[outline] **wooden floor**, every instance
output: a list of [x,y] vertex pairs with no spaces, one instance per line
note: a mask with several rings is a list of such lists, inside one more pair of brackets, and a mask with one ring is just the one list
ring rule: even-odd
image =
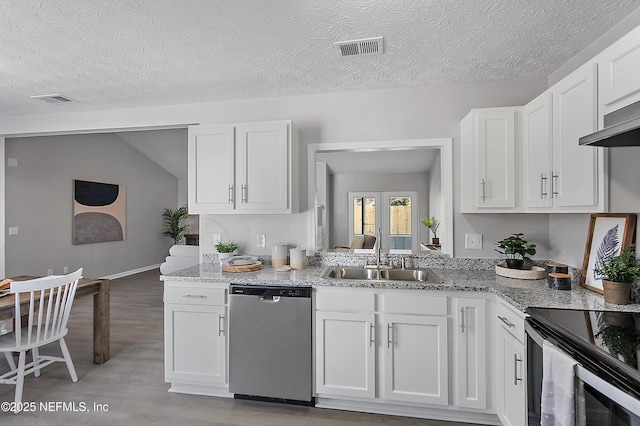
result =
[[[57,363],[45,368],[38,379],[29,374],[25,381],[23,402],[36,402],[36,412],[24,412],[17,415],[0,411],[0,425],[119,425],[215,425],[220,426],[233,425],[242,426],[265,425],[281,426],[288,425],[313,426],[342,425],[376,425],[455,426],[460,424],[454,423],[303,407],[219,398],[168,393],[168,384],[164,382],[163,357],[163,323],[162,284],[159,280],[159,271],[155,270],[112,281],[111,292],[111,359],[103,365],[92,364],[92,297],[88,296],[76,299],[72,310],[67,341],[80,380],[72,384],[64,364]],[[0,401],[13,401],[14,386],[0,385]],[[1,357],[0,372],[8,371],[7,362]],[[107,409],[97,411],[93,406]]]

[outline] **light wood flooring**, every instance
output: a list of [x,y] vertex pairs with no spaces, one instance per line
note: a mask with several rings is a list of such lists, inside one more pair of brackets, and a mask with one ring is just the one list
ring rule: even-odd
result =
[[[167,392],[168,384],[164,382],[163,351],[163,321],[162,284],[159,280],[159,271],[155,270],[112,281],[111,292],[111,359],[103,365],[92,364],[92,296],[85,296],[75,300],[69,324],[69,334],[66,339],[79,377],[78,382],[72,384],[64,364],[57,363],[45,368],[38,379],[29,374],[25,381],[23,402],[36,402],[37,410],[16,415],[0,411],[0,425],[58,425],[62,426],[83,425],[183,425],[252,426],[256,425],[279,426],[379,425],[450,426],[462,425],[456,423],[313,408],[172,393]],[[14,386],[0,385],[0,401],[13,401]],[[89,412],[69,411],[55,407],[56,402],[69,404],[74,402],[79,409],[84,402]],[[0,373],[8,370],[4,357],[0,357]],[[94,404],[108,407],[108,411],[94,412]],[[40,410],[40,402],[48,403],[50,411]]]

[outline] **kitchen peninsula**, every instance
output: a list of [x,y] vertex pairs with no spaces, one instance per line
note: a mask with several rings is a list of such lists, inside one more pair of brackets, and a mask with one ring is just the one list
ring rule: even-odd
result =
[[[408,268],[429,268],[440,278],[441,284],[386,280],[360,280],[324,278],[323,274],[328,267],[339,265],[363,268],[363,255],[324,253],[309,257],[307,269],[278,272],[267,264],[262,270],[245,273],[222,273],[215,260],[161,277],[165,282],[165,379],[172,384],[169,391],[231,397],[228,386],[228,341],[229,289],[229,284],[313,288],[312,337],[314,344],[314,394],[319,407],[488,424],[516,424],[509,419],[526,417],[526,384],[518,378],[527,374],[522,362],[526,354],[525,316],[528,308],[541,306],[568,309],[583,309],[640,312],[640,305],[606,305],[601,295],[580,287],[575,276],[571,291],[551,290],[545,280],[519,280],[497,276],[494,269],[498,259],[456,259],[418,254],[408,255],[406,261]],[[197,326],[200,330],[208,324],[218,332],[211,334],[205,361],[197,362],[203,337],[201,332],[190,342],[188,327]],[[180,323],[180,312],[203,313],[197,324]],[[400,256],[388,255],[384,261],[399,265]],[[210,368],[213,359],[217,361],[215,368]]]

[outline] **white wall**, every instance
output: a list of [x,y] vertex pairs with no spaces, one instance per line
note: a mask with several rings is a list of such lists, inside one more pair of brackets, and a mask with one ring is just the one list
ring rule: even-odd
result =
[[[547,88],[546,79],[530,80],[504,81],[442,85],[422,87],[314,95],[160,107],[22,116],[0,117],[0,134],[91,132],[96,130],[144,128],[180,127],[193,123],[221,123],[286,119],[291,119],[300,131],[301,148],[299,157],[302,189],[306,189],[307,163],[305,146],[310,143],[328,143],[414,139],[452,137],[454,145],[454,213],[455,257],[496,257],[491,242],[502,238],[512,232],[523,232],[541,247],[540,258],[546,258],[548,243],[548,215],[460,215],[460,154],[459,150],[460,120],[473,108],[523,105]],[[204,216],[200,218],[201,252],[213,251],[212,233],[222,233],[223,237],[237,239],[249,253],[269,253],[269,246],[279,240],[306,247],[308,227],[307,213],[282,216]],[[479,233],[485,236],[484,250],[464,250],[464,233]],[[254,244],[257,232],[269,235],[266,249],[257,249]]]
[[[44,275],[50,267],[55,274],[61,274],[65,265],[71,271],[83,266],[85,276],[97,278],[157,265],[163,261],[172,242],[162,235],[162,212],[165,207],[175,208],[178,197],[178,180],[114,134],[19,138],[6,138],[6,157],[18,159],[18,167],[6,167],[6,225],[19,227],[19,235],[5,237],[6,276],[27,275]],[[72,245],[72,179],[77,179],[126,185],[126,215],[127,223],[126,240],[120,241],[79,245]]]
[[[433,160],[433,161],[429,171],[429,187],[428,191],[429,197],[429,212],[423,216],[433,217],[442,223],[441,211],[442,213],[442,197],[441,184],[442,186],[441,177],[441,158],[439,150]],[[428,229],[425,238],[420,240],[430,242],[433,235]],[[442,238],[442,234],[438,233],[439,238]]]

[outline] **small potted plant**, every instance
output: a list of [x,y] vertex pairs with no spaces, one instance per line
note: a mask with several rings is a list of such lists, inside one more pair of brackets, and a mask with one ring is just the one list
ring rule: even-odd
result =
[[175,210],[165,208],[162,215],[164,223],[164,228],[163,235],[172,238],[176,245],[181,243],[184,238],[184,234],[188,231],[189,225],[180,223],[189,216],[188,210],[186,205]]
[[432,244],[435,245],[439,245],[439,239],[437,236],[437,232],[439,225],[440,227],[440,222],[433,217],[423,217],[421,220],[424,225],[433,233]]
[[508,237],[494,243],[499,247],[495,249],[499,253],[503,254],[507,257],[506,262],[509,269],[523,269],[525,261],[529,263],[533,260],[527,256],[532,256],[536,254],[536,245],[528,243],[527,241],[523,239],[524,233],[515,233]]
[[604,301],[615,304],[629,304],[632,283],[640,277],[640,265],[635,254],[635,245],[630,245],[625,248],[617,255],[610,256],[601,260],[599,265],[594,268],[594,272],[596,276],[602,278],[603,285]]
[[218,252],[218,256],[222,264],[222,259],[229,258],[227,257],[232,257],[239,246],[236,242],[230,241],[220,241],[214,245],[214,246]]

